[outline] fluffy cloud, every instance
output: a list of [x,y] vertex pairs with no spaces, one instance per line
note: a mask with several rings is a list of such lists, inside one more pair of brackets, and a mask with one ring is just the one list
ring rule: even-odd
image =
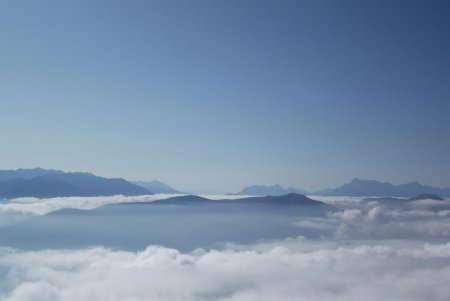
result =
[[380,206],[372,207],[368,206],[361,209],[348,209],[336,213],[330,214],[328,219],[323,219],[321,223],[335,226],[335,238],[356,239],[372,239],[376,238],[391,239],[402,238],[427,240],[425,239],[439,238],[450,239],[450,210],[439,210],[435,211],[411,209],[406,208],[400,209],[387,208]]
[[177,250],[154,246],[139,252],[114,251],[101,248],[66,251],[51,250],[35,252],[23,252],[3,250],[0,257],[0,284],[1,300],[28,301],[62,300],[66,301],[91,300],[129,301],[148,300],[223,300],[231,301],[246,300],[379,300],[448,300],[450,289],[447,282],[450,277],[450,243],[434,244],[420,244],[402,241],[391,242],[325,246],[299,238],[264,245],[212,251],[197,250],[191,253],[181,253]]

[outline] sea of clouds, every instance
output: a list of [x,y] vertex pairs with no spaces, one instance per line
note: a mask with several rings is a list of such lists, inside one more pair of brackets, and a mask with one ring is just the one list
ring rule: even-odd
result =
[[323,242],[319,243],[301,238],[258,245],[205,251],[200,249],[189,253],[181,253],[177,250],[156,246],[151,246],[139,252],[128,252],[98,248],[78,250],[49,250],[33,252],[19,252],[6,249],[0,252],[0,299],[7,301],[38,301],[63,300],[68,301],[91,300],[127,301],[150,300],[294,300],[359,300],[426,300],[430,301],[437,300],[447,301],[450,295],[450,243],[433,244],[405,241],[367,241],[361,245],[348,242],[344,245]]
[[[447,301],[450,297],[450,200],[440,201],[424,200],[415,202],[400,208],[390,208],[376,202],[365,202],[360,198],[314,198],[338,207],[341,211],[330,213],[324,217],[300,217],[294,223],[301,228],[310,228],[322,231],[323,235],[314,240],[300,237],[261,242],[250,245],[239,245],[228,243],[217,249],[198,249],[188,253],[160,246],[151,246],[135,252],[95,247],[85,249],[24,251],[0,248],[0,300],[16,301],[77,300],[139,301],[148,300],[215,300],[219,301],[256,300],[340,300],[351,301],[356,300]],[[43,200],[31,199],[17,199],[0,205],[0,211],[3,218],[13,216],[9,223],[17,222],[17,216],[28,218],[62,208],[92,209],[109,203],[147,201],[170,197],[172,194],[140,197],[60,198]],[[229,196],[212,196],[213,200]]]

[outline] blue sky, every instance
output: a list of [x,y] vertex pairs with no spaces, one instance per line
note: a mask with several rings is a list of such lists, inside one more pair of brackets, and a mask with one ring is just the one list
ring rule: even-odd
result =
[[450,186],[450,3],[446,1],[60,1],[22,1],[2,0],[0,4],[0,129],[1,146],[0,169],[11,169],[37,166],[72,171],[89,171],[103,176],[145,180],[160,179],[182,190],[236,191],[249,184],[280,184],[312,190],[337,186],[355,177],[402,183],[415,180],[435,186]]

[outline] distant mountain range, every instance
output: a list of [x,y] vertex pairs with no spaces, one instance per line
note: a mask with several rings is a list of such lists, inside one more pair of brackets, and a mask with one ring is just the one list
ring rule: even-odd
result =
[[305,190],[293,188],[293,187],[284,188],[284,187],[278,184],[274,184],[276,185],[267,186],[263,185],[254,185],[243,188],[240,192],[236,193],[238,195],[264,196],[269,195],[274,196],[278,196],[287,194],[291,193],[302,194],[309,194]]
[[160,181],[154,180],[152,181],[137,181],[131,182],[134,184],[144,188],[154,193],[168,193],[166,194],[173,193],[181,193],[172,187]]
[[450,188],[439,188],[423,185],[417,182],[413,182],[399,185],[394,185],[390,183],[384,183],[373,180],[368,180],[354,179],[349,183],[345,184],[337,188],[320,191],[314,194],[328,196],[353,196],[357,197],[366,196],[377,196],[381,197],[385,196],[396,197],[413,197],[422,194],[433,194],[445,197],[450,197]]
[[[172,187],[160,181],[142,181],[130,182],[120,178],[115,179],[100,177],[90,173],[78,172],[66,172],[59,170],[36,168],[32,169],[0,170],[0,199],[8,199],[22,197],[31,197],[44,198],[74,196],[101,196],[124,195],[130,196],[157,193],[181,193]],[[364,196],[383,197],[412,197],[422,194],[433,194],[445,197],[450,197],[450,188],[438,188],[425,185],[415,182],[399,185],[371,180],[354,179],[350,182],[334,189],[327,189],[312,194],[327,196],[351,196],[360,197]],[[240,192],[231,195],[265,196],[278,196],[293,193],[307,195],[307,191],[291,187],[285,188],[278,184],[269,186],[261,185],[254,185],[243,188]]]
[[101,196],[124,195],[131,196],[152,194],[150,191],[120,178],[114,179],[99,177],[89,173],[84,173],[78,172],[68,173],[56,170],[47,170],[39,168],[31,169],[6,170],[0,171],[0,199],[8,199],[22,197],[31,197],[44,198],[57,197],[80,196]]

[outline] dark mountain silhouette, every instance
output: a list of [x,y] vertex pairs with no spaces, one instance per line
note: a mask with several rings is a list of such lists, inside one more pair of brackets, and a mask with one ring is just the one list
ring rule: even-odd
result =
[[141,249],[151,244],[157,244],[188,251],[201,247],[213,247],[218,243],[228,242],[243,243],[251,243],[263,239],[273,239],[302,236],[311,237],[319,237],[325,234],[323,229],[303,228],[295,224],[302,218],[325,217],[329,213],[339,209],[321,202],[312,200],[302,195],[290,194],[276,197],[259,197],[234,200],[212,200],[196,196],[182,196],[151,202],[142,202],[111,204],[91,210],[63,209],[5,227],[0,228],[0,245],[23,249],[62,248],[80,248],[95,245],[128,249]]
[[444,197],[450,197],[450,188],[437,188],[425,185],[415,182],[399,185],[394,185],[390,183],[383,183],[373,180],[366,180],[354,179],[349,183],[337,188],[320,192],[316,194],[328,196],[375,196],[406,197],[413,197],[423,193],[440,195]]
[[309,193],[303,190],[291,187],[285,188],[279,184],[275,184],[275,185],[268,186],[262,185],[254,185],[243,188],[240,192],[236,193],[238,195],[264,196],[269,195],[274,196],[283,195],[291,193],[303,194],[307,194]]
[[325,209],[329,211],[333,211],[337,208],[319,201],[313,200],[301,194],[290,193],[285,195],[277,196],[251,197],[227,200],[214,200],[194,195],[181,196],[149,202],[127,203],[125,204],[137,204],[160,205],[172,205],[183,206],[200,205],[225,206],[246,205],[255,207],[263,205],[278,206],[280,207],[285,206],[307,206],[320,208],[321,210]]
[[4,179],[9,178],[0,182],[0,199],[8,199],[22,197],[30,197],[45,198],[56,197],[79,196],[98,196],[127,195],[126,196],[152,194],[149,191],[120,178],[114,179],[99,177],[89,173],[67,173],[60,171],[37,169],[32,169],[28,170],[18,170],[14,179],[14,171],[8,171],[0,172]]
[[154,193],[165,193],[169,194],[174,193],[181,193],[172,187],[160,181],[154,180],[152,181],[137,181],[131,182],[134,184],[144,188]]

